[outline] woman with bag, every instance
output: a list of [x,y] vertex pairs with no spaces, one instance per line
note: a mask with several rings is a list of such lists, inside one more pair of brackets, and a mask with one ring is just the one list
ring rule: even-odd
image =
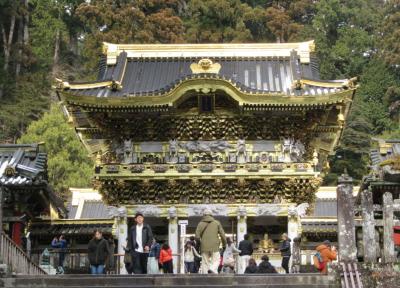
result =
[[184,257],[185,271],[187,273],[196,273],[195,266],[195,257],[201,257],[195,248],[194,246],[193,248],[192,242],[188,241],[185,245]]
[[160,245],[154,237],[149,252],[147,267],[147,273],[150,274],[160,274],[159,265],[158,261],[159,263],[160,251],[161,247]]

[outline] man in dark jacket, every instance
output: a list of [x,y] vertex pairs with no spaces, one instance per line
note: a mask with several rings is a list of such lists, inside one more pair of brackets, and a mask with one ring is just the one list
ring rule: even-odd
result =
[[88,248],[88,256],[91,270],[91,274],[104,274],[104,267],[107,260],[110,255],[108,241],[103,238],[101,231],[97,230],[93,238],[89,241]]
[[274,266],[269,262],[269,258],[267,255],[263,255],[261,259],[263,261],[259,264],[258,268],[258,272],[257,273],[261,274],[268,273],[277,273],[277,272]]
[[282,267],[286,272],[287,275],[289,272],[289,262],[291,255],[291,247],[290,243],[291,241],[286,233],[285,233],[283,234],[282,235],[282,241],[279,250],[281,253],[282,259],[282,263],[281,265]]
[[242,274],[246,271],[245,270],[249,263],[249,258],[250,260],[252,253],[253,255],[253,245],[248,234],[244,234],[244,240],[240,241],[238,249],[240,250],[239,257],[240,255],[239,261],[238,274]]
[[133,274],[147,274],[147,262],[149,253],[153,238],[153,234],[150,226],[144,223],[144,217],[142,213],[138,212],[135,216],[135,224],[130,230],[128,236],[128,248],[132,254],[133,268]]

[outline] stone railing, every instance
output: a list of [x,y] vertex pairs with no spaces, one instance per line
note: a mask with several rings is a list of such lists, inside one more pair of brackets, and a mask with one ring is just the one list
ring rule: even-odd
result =
[[19,247],[3,232],[1,235],[1,243],[0,252],[1,258],[4,264],[8,266],[9,271],[15,274],[28,275],[43,275],[47,274],[45,271],[32,261],[24,251]]

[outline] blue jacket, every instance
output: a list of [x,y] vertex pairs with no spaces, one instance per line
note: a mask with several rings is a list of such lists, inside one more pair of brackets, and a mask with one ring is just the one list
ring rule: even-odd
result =
[[281,243],[281,245],[279,249],[281,253],[281,257],[282,256],[285,257],[283,256],[290,257],[291,255],[291,246],[290,244],[291,240],[289,239],[287,240],[283,240]]
[[152,245],[149,252],[149,257],[155,257],[156,259],[160,259],[159,258],[161,247],[159,243],[156,243]]

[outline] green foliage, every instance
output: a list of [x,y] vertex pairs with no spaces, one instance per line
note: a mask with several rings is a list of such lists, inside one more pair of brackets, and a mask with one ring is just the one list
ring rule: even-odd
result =
[[42,73],[34,73],[22,76],[18,83],[13,83],[6,86],[8,98],[0,99],[1,110],[0,117],[0,142],[8,142],[15,143],[18,138],[22,136],[30,122],[39,119],[45,110],[49,109],[49,92],[47,80],[46,81],[47,75]]
[[90,184],[93,167],[93,163],[88,156],[87,152],[78,138],[73,128],[66,121],[58,106],[53,105],[49,112],[45,113],[43,117],[37,121],[31,123],[26,132],[18,141],[20,143],[35,143],[44,142],[44,151],[48,153],[48,163],[49,181],[60,195],[65,196],[69,187],[86,187]]
[[64,1],[44,0],[32,0],[31,3],[34,7],[33,11],[31,14],[31,20],[32,24],[30,30],[31,36],[32,50],[37,59],[39,65],[47,69],[52,65],[54,52],[55,41],[57,30],[62,34],[66,33],[67,28],[61,17]]

